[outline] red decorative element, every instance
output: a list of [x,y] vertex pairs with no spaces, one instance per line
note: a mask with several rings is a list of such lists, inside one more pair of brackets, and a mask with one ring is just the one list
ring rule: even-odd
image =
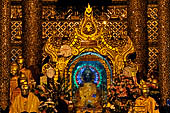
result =
[[37,90],[35,90],[35,94],[38,94],[40,92]]

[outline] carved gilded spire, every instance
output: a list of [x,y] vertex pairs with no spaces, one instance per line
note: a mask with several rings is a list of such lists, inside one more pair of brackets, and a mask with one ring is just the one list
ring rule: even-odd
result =
[[99,27],[98,27],[96,19],[93,17],[93,14],[92,7],[90,7],[89,3],[88,6],[85,11],[84,16],[84,17],[80,23],[79,28],[77,28],[75,29],[76,33],[76,36],[80,37],[82,40],[86,40],[90,41],[91,40],[95,40],[101,36],[102,34],[102,30],[103,30],[102,26],[99,30]]

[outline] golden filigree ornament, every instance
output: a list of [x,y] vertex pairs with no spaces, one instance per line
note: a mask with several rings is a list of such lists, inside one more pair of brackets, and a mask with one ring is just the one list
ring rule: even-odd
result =
[[88,17],[88,14],[90,16],[91,11],[92,13],[92,7],[91,9],[90,4],[88,4],[88,8],[86,8],[85,15],[86,13]]
[[66,62],[64,57],[60,57],[62,58],[59,58],[57,63],[56,64],[56,68],[60,70],[61,71],[63,71],[65,68],[67,63]]
[[79,50],[73,47],[72,48],[72,55],[78,55],[79,54]]
[[60,53],[57,55],[61,55],[65,57],[68,57],[72,55],[72,51],[70,46],[68,45],[62,45],[60,49]]
[[48,63],[47,63],[43,65],[42,69],[42,73],[45,74],[46,74],[47,70],[52,66]]
[[127,41],[126,43],[127,44],[121,47],[117,47],[114,49],[118,52],[115,58],[115,63],[116,69],[117,71],[121,71],[124,67],[124,63],[127,59],[127,55],[134,52],[134,47],[132,42],[129,36],[127,36],[125,37]]
[[55,69],[51,67],[46,71],[48,72],[46,72],[48,77],[51,78],[53,78],[55,75]]
[[[47,41],[44,47],[44,51],[49,55],[50,55],[52,62],[57,62],[58,58],[58,54],[57,54],[59,51],[60,47],[58,47],[54,44],[59,42],[54,40],[55,37],[50,37]],[[60,45],[59,44],[59,46],[60,46]]]
[[[54,80],[57,81],[59,74],[62,76],[63,76],[64,70],[67,65],[67,64],[69,61],[69,60],[73,54],[72,51],[74,50],[72,46],[70,45],[65,45],[67,44],[62,45],[62,38],[60,37],[56,37],[56,34],[53,30],[53,36],[48,39],[44,47],[44,50],[45,54],[49,55],[50,57],[50,62],[46,63],[48,64],[43,65],[42,69],[42,73],[45,75],[49,75],[48,77],[50,78],[54,77]],[[53,68],[56,73],[54,74],[52,70],[50,71],[49,72],[49,73],[53,73],[52,74],[48,74],[48,71],[51,67]],[[55,65],[56,66],[52,66],[51,63],[54,63]]]
[[86,8],[84,15],[84,17],[82,21],[80,23],[79,28],[77,28],[75,29],[76,33],[75,38],[78,36],[79,37],[83,40],[95,40],[99,37],[101,36],[103,28],[101,27],[100,29],[97,25],[97,22],[93,16],[93,12],[92,9],[88,3],[88,8]]
[[44,49],[46,55],[47,54],[49,55],[52,62],[58,62],[58,56],[67,57],[68,57],[72,55],[72,49],[70,45],[62,45],[62,38],[60,37],[56,37],[56,34],[54,30],[53,32],[53,36],[48,39],[43,49]]

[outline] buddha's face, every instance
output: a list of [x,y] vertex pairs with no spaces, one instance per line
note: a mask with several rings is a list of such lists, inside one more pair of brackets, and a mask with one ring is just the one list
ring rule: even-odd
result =
[[23,73],[22,72],[20,77],[22,78],[25,78],[27,76]]
[[27,79],[25,75],[25,74],[22,73],[20,76],[20,82],[19,80],[21,86],[25,81],[26,83],[26,79]]
[[148,97],[149,91],[149,86],[148,88],[147,84],[143,84],[142,88],[142,92],[144,97]]
[[152,86],[155,88],[158,88],[158,82],[155,78],[152,82]]
[[20,81],[20,85],[21,85],[25,84],[23,83],[26,82],[26,78],[21,78]]
[[148,97],[149,90],[147,89],[142,89],[143,95],[144,97]]
[[17,74],[18,66],[16,63],[13,63],[11,66],[11,71],[10,69],[12,76],[13,74],[13,76]]
[[29,93],[29,88],[28,84],[25,84],[21,85],[21,93],[23,97],[27,97]]
[[17,74],[17,70],[11,70],[11,73],[13,76]]

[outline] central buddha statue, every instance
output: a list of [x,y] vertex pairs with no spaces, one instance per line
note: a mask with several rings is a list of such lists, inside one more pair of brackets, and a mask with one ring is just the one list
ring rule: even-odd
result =
[[101,105],[98,105],[99,96],[98,96],[96,84],[94,82],[94,76],[95,76],[93,72],[92,71],[88,65],[82,74],[83,82],[84,82],[82,86],[79,88],[79,92],[80,100],[78,102],[78,106],[81,107],[96,107]]

